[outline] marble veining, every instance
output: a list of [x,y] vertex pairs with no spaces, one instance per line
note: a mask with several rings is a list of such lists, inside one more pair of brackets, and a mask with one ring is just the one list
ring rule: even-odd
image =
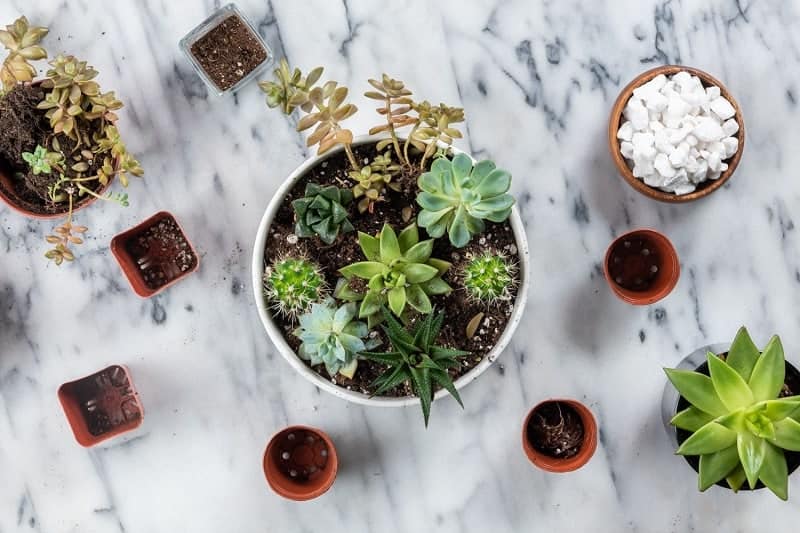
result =
[[[148,175],[130,185],[131,208],[96,205],[78,215],[91,229],[78,263],[58,268],[42,259],[50,223],[26,220],[0,206],[0,532],[260,532],[265,531],[630,532],[751,531],[764,528],[791,529],[800,519],[796,503],[783,503],[765,492],[737,496],[716,488],[697,494],[695,474],[672,452],[659,417],[664,365],[674,365],[698,346],[730,339],[743,323],[761,344],[773,333],[781,333],[789,361],[800,363],[800,241],[793,218],[800,201],[798,110],[800,59],[800,4],[792,0],[469,0],[374,2],[363,0],[237,1],[276,53],[305,68],[324,64],[328,75],[349,86],[360,111],[349,123],[363,133],[378,119],[365,97],[366,79],[384,71],[402,79],[422,97],[465,107],[466,135],[457,145],[479,157],[492,157],[512,173],[532,253],[530,302],[513,343],[487,373],[463,391],[464,411],[449,398],[434,404],[431,427],[425,431],[416,408],[380,410],[351,405],[315,389],[291,370],[267,339],[250,298],[249,255],[260,216],[282,179],[308,155],[294,120],[268,110],[255,83],[228,99],[211,96],[178,49],[178,40],[220,3],[207,1],[74,2],[6,0],[0,6],[4,24],[24,12],[34,23],[51,27],[47,48],[88,58],[101,72],[100,82],[126,102],[120,126]],[[605,140],[607,115],[619,89],[640,71],[674,61],[704,69],[723,81],[742,106],[748,138],[742,163],[730,183],[703,202],[677,206],[655,204],[632,190],[614,171]],[[58,385],[113,364],[128,364],[145,409],[144,425],[127,440],[87,451],[75,443],[55,395]],[[201,270],[152,300],[135,297],[107,248],[111,237],[163,208],[174,214],[201,255]],[[533,403],[551,396],[571,396],[587,403],[599,419],[600,443],[593,461],[573,475],[549,475],[529,465],[519,445],[521,421]],[[671,297],[647,309],[618,302],[603,282],[601,263],[606,246],[621,232],[639,226],[656,226],[672,239],[682,259],[683,275]],[[289,422],[322,427],[336,442],[342,470],[330,493],[300,505],[271,494],[261,471],[261,456],[270,435]],[[800,499],[800,476],[790,479],[790,498]]]

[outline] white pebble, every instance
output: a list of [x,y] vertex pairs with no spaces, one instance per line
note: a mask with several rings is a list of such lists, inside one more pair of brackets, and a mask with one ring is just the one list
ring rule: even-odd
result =
[[707,142],[717,141],[723,138],[724,133],[720,124],[710,117],[703,117],[698,121],[698,125],[694,128],[693,133],[700,141]]
[[726,136],[731,136],[735,134],[739,131],[739,125],[737,121],[733,119],[730,119],[723,123],[722,128]]
[[623,141],[620,145],[620,151],[623,156],[627,159],[632,159],[634,152],[634,147],[632,143],[627,141]]
[[622,141],[631,141],[633,134],[633,127],[631,121],[625,121],[620,127],[617,133],[617,138]]
[[663,153],[658,153],[655,159],[654,166],[660,175],[666,178],[670,178],[674,176],[677,170],[671,165],[667,155]]
[[738,151],[739,143],[738,139],[735,137],[728,137],[722,140],[725,151],[724,152],[724,158],[727,159],[733,156]]
[[735,110],[731,103],[726,99],[720,96],[711,101],[709,105],[710,109],[723,121],[729,119],[735,115]]

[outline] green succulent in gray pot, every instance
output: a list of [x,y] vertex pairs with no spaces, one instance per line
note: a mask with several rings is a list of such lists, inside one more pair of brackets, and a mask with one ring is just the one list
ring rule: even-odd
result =
[[786,364],[780,338],[774,335],[762,352],[756,347],[745,328],[741,327],[727,354],[706,353],[707,375],[700,371],[665,369],[668,378],[689,406],[679,411],[671,420],[671,425],[691,433],[677,449],[677,454],[699,456],[699,488],[702,492],[723,479],[733,491],[738,491],[746,482],[751,489],[755,489],[759,481],[780,498],[786,500],[788,496],[788,472],[786,452],[800,452],[800,395],[786,396]]
[[354,227],[348,219],[348,212],[347,208],[353,201],[353,194],[350,190],[329,186],[323,187],[315,183],[307,183],[304,197],[294,200],[292,204],[296,219],[295,233],[298,237],[307,238],[316,235],[326,244],[332,244],[340,234],[354,231]]
[[473,236],[484,231],[485,227],[484,219],[497,223],[505,221],[509,216],[515,200],[508,192],[511,182],[511,175],[507,171],[496,168],[495,162],[487,160],[481,161],[473,166],[471,158],[464,154],[458,154],[451,160],[441,156],[433,162],[430,171],[424,173],[417,179],[420,190],[416,200],[422,209],[418,216],[418,224],[425,229],[431,237],[438,238],[447,233],[452,245],[459,248],[466,246]]

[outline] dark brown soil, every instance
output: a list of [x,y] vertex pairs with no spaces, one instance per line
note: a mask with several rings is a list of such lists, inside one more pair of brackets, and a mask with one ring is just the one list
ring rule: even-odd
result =
[[141,418],[142,414],[135,399],[131,385],[123,369],[119,367],[112,367],[76,382],[73,387],[73,392],[86,422],[89,433],[94,436],[98,436],[108,432],[119,426],[132,422]]
[[163,286],[193,269],[197,263],[197,259],[181,229],[172,217],[166,217],[159,220],[139,233],[130,237],[124,244],[125,249],[139,267],[144,282],[149,288],[154,290]]
[[275,447],[273,459],[282,473],[293,480],[302,483],[319,477],[327,465],[329,452],[325,441],[311,431],[299,430],[287,434],[283,440]]
[[578,412],[568,404],[556,401],[545,403],[535,411],[531,417],[526,431],[527,439],[538,451],[551,457],[562,459],[573,457],[580,451],[584,436],[584,427]]
[[238,15],[231,15],[195,42],[191,47],[191,52],[208,76],[220,90],[226,90],[233,86],[262,63],[267,57],[267,52],[256,37]]
[[[364,260],[356,236],[358,231],[376,235],[386,222],[398,231],[411,223],[417,215],[418,207],[415,202],[417,173],[402,176],[397,182],[402,186],[400,192],[388,191],[386,201],[375,204],[374,212],[361,214],[353,206],[349,217],[357,232],[342,235],[333,245],[326,245],[317,237],[298,240],[294,238],[294,215],[290,201],[303,196],[306,183],[310,181],[324,185],[353,186],[347,175],[349,165],[343,152],[333,156],[311,170],[297,182],[285,199],[272,224],[265,249],[266,263],[285,252],[303,253],[312,258],[322,267],[328,286],[334,288],[339,277],[338,269],[355,262]],[[459,249],[452,247],[446,236],[437,240],[432,257],[449,261],[454,264],[443,277],[454,289],[448,296],[431,296],[431,301],[438,310],[445,309],[446,318],[438,343],[468,351],[472,354],[461,359],[462,367],[450,370],[451,376],[456,379],[478,364],[491,350],[505,329],[512,312],[517,290],[515,286],[511,290],[511,300],[491,306],[468,299],[459,279],[464,266],[471,255],[490,250],[504,252],[511,260],[518,261],[518,252],[510,222],[498,223],[486,222],[486,232],[474,237],[466,247]],[[369,394],[374,390],[372,383],[385,369],[384,365],[360,360],[357,372],[352,380],[339,375],[329,376],[322,365],[314,368],[319,374],[347,389]],[[296,326],[291,320],[276,314],[274,318],[288,343],[296,351],[301,343],[291,333]],[[377,154],[373,144],[354,148],[358,160],[366,163]],[[466,325],[481,311],[485,314],[474,337],[466,339]],[[412,396],[410,386],[402,385],[384,395],[389,396]],[[420,239],[428,238],[424,229],[420,228]],[[411,218],[403,219],[404,209]],[[379,330],[379,339],[386,341]],[[389,348],[385,343],[379,349]]]
[[646,291],[653,285],[659,274],[658,266],[660,260],[656,248],[647,238],[636,236],[617,243],[612,250],[609,260],[609,272],[613,280],[622,288],[633,291]]
[[[779,397],[786,397],[800,394],[800,372],[791,363],[785,362],[786,370],[784,386]],[[784,451],[787,463],[789,475],[800,466],[800,452]],[[682,444],[692,433],[683,429],[675,428],[677,437],[678,445]],[[690,464],[695,471],[699,472],[699,456],[683,456],[686,461]],[[682,411],[690,406],[689,402],[680,395],[677,406],[676,413]],[[694,370],[706,375],[710,375],[707,363],[703,363]],[[724,488],[729,489],[727,482],[723,478],[717,485]],[[756,490],[764,488],[764,485],[759,480],[756,486]],[[749,485],[745,483],[740,490],[750,490]],[[720,355],[724,359],[727,353]]]
[[[0,180],[0,186],[7,195],[16,199],[19,206],[39,214],[67,213],[68,209],[68,202],[54,203],[48,197],[48,189],[58,178],[57,172],[53,171],[49,174],[34,175],[22,157],[22,152],[33,152],[38,144],[51,150],[54,137],[44,111],[36,109],[36,105],[44,98],[45,91],[37,86],[19,84],[0,99],[0,171],[11,178],[10,188]],[[67,157],[66,174],[71,176],[71,155],[77,152],[76,142],[64,135],[59,134],[57,138],[62,151]],[[86,175],[93,175],[102,164],[102,158],[94,158]],[[74,206],[79,206],[93,197],[87,196],[77,197]],[[98,182],[95,191],[101,190],[102,186]]]

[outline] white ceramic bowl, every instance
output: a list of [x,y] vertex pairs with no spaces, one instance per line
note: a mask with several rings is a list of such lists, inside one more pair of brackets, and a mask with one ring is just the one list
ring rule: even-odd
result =
[[[289,346],[273,320],[271,313],[264,299],[262,279],[264,268],[264,253],[266,241],[272,221],[286,195],[300,178],[310,169],[343,149],[339,146],[322,156],[315,156],[307,160],[288,176],[272,198],[260,222],[254,246],[252,261],[252,285],[259,316],[270,338],[279,351],[294,369],[314,385],[340,398],[363,405],[396,407],[419,404],[418,397],[373,397],[335,385],[324,378],[306,365]],[[505,330],[494,347],[481,362],[455,381],[455,388],[461,389],[482,374],[494,361],[508,344],[521,319],[526,304],[529,285],[529,253],[524,227],[516,206],[513,207],[510,222],[518,248],[520,282],[513,311]],[[377,136],[360,136],[353,141],[355,146],[375,142],[383,137]],[[435,394],[434,400],[446,395],[446,391],[442,389]],[[461,152],[454,148],[455,153]]]

